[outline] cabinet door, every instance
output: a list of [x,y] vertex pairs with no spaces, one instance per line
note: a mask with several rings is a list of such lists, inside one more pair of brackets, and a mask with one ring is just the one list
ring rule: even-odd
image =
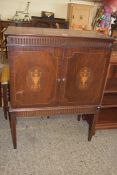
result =
[[107,52],[96,50],[86,50],[70,49],[66,49],[66,50],[64,54],[64,65],[66,65],[63,70],[63,74],[61,92],[61,104],[64,105],[99,105],[101,98],[105,80],[106,76],[107,69],[109,61],[109,52]]
[[86,29],[91,30],[92,19],[94,18],[92,18],[93,14],[93,6],[80,4],[70,4],[71,6],[70,11],[71,9],[71,19],[69,19],[70,21],[70,28],[73,29],[77,30],[78,29]]
[[15,51],[10,52],[10,76],[11,106],[15,108],[18,107],[31,107],[50,106],[57,105],[58,101],[59,85],[59,61],[61,56],[61,52],[60,49],[48,48],[41,48],[36,50],[34,49],[28,49],[20,50],[20,48],[17,50],[13,50]]

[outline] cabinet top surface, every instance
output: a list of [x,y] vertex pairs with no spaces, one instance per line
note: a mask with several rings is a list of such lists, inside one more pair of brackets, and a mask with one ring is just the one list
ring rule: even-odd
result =
[[75,6],[82,7],[80,6],[85,7],[94,7],[94,5],[92,4],[85,4],[73,3],[69,3],[67,4],[71,6]]
[[102,34],[97,33],[93,31],[79,31],[67,29],[58,29],[42,28],[26,27],[19,27],[9,26],[5,32],[5,35],[10,36],[8,35],[13,36],[54,36],[65,37],[86,38],[102,39],[106,39],[113,40],[111,37],[105,36]]

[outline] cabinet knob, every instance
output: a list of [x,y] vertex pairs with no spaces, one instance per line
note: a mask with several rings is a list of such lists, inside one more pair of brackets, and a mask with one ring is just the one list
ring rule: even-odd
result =
[[62,78],[62,80],[64,83],[66,79],[64,78]]
[[59,82],[62,80],[59,78],[56,80]]
[[59,82],[63,81],[61,82],[65,82],[66,79],[64,78],[60,79],[59,77],[57,80]]

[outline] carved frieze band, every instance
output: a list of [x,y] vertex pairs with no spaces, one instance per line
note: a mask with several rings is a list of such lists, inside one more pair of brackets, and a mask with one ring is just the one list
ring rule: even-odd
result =
[[109,40],[99,39],[94,39],[82,38],[84,39],[79,38],[75,38],[55,37],[33,37],[17,36],[9,36],[7,39],[7,45],[10,46],[26,46],[31,47],[36,46],[34,47],[41,46],[58,47],[64,47],[68,48],[72,47],[87,48],[104,48],[106,49],[111,47],[112,45],[112,44]]
[[16,110],[18,111],[13,110],[9,111],[11,112],[18,117],[22,117],[37,116],[41,116],[39,115],[44,116],[53,115],[68,114],[95,114],[97,110],[97,108],[95,107],[90,108],[86,107],[88,108],[83,107],[85,108],[75,107],[69,107],[65,108],[61,108],[57,109],[58,108],[49,109],[31,110],[28,111],[28,110],[21,111],[19,110],[20,111]]

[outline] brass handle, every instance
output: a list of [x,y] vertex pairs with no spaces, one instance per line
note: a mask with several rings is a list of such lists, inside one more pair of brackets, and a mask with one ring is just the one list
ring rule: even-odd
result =
[[66,79],[64,78],[60,79],[59,77],[57,80],[59,82],[63,81],[61,82],[65,82]]
[[81,14],[79,18],[81,21],[83,18],[83,16]]

